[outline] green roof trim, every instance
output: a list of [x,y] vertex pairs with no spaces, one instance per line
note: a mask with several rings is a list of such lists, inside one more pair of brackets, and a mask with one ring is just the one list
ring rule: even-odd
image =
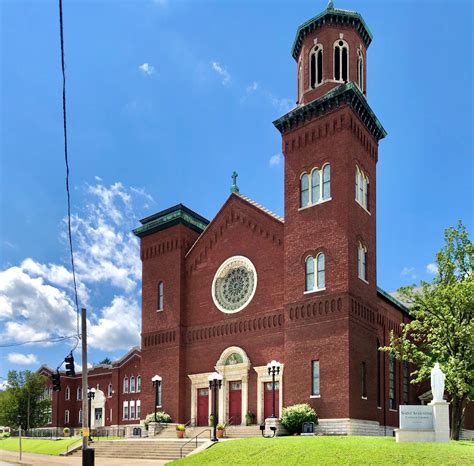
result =
[[179,204],[175,206],[148,217],[141,220],[140,221],[143,225],[133,230],[133,233],[140,238],[173,226],[179,224],[183,224],[197,232],[202,233],[210,222],[206,219],[182,204]]
[[409,310],[403,303],[385,291],[379,287],[377,285],[377,293],[400,309],[401,310],[408,315],[410,315]]
[[359,33],[364,43],[366,48],[370,45],[373,37],[371,32],[360,14],[356,12],[342,9],[332,8],[328,5],[328,8],[318,15],[299,26],[292,48],[292,55],[295,60],[297,60],[302,47],[303,42],[306,36],[310,33],[324,25],[329,24],[341,24],[353,26]]
[[282,134],[310,118],[318,117],[328,113],[336,109],[345,104],[350,105],[366,127],[378,142],[385,137],[387,133],[367,102],[367,100],[354,82],[350,82],[343,85],[338,86],[321,97],[305,105],[296,108],[272,123]]

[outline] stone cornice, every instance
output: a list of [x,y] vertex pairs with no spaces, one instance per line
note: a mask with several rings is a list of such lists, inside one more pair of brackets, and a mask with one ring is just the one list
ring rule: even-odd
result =
[[366,24],[362,17],[359,13],[351,11],[331,8],[328,8],[318,15],[299,26],[292,48],[292,55],[295,60],[298,60],[298,56],[301,50],[304,39],[310,33],[326,24],[345,25],[349,25],[353,27],[357,30],[363,41],[366,48],[369,46],[372,40],[372,34]]
[[181,223],[199,233],[202,233],[209,223],[209,221],[185,206],[179,203],[178,205],[141,220],[142,225],[132,231],[137,236],[141,238],[148,235]]
[[321,97],[305,105],[296,108],[273,122],[275,126],[282,134],[292,129],[310,119],[322,116],[331,112],[345,104],[351,107],[364,125],[377,142],[385,137],[387,133],[368,104],[365,98],[355,83],[350,82],[337,87]]

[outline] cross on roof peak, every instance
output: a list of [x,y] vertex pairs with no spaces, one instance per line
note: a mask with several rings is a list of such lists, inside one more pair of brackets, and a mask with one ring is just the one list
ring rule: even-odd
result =
[[231,177],[233,181],[231,188],[231,192],[234,193],[238,193],[239,191],[239,189],[236,182],[238,175],[239,174],[235,171],[234,170]]

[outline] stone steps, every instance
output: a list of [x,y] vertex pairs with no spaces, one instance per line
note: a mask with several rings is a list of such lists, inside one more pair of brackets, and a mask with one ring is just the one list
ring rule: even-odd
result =
[[[183,447],[183,455],[185,456],[193,451],[196,447],[196,443],[192,442],[186,445],[187,440],[120,440],[118,441],[101,441],[91,444],[91,448],[95,450],[95,457],[124,458],[146,459],[169,460],[177,459],[181,457],[181,448]],[[82,454],[81,449],[72,454],[80,457]],[[199,447],[204,442],[198,442]]]

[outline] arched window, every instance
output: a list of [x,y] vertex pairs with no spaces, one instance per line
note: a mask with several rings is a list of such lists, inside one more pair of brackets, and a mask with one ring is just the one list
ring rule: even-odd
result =
[[309,178],[308,174],[304,173],[301,177],[300,182],[300,207],[305,207],[309,205]]
[[395,358],[391,355],[389,358],[389,409],[393,410],[397,410],[396,393],[396,371]]
[[127,377],[126,376],[123,380],[123,393],[128,393],[129,391],[129,381]]
[[130,392],[133,393],[134,393],[136,388],[135,383],[135,377],[132,376],[130,379]]
[[364,63],[363,54],[361,49],[357,49],[357,82],[358,86],[363,93],[364,91]]
[[70,400],[70,390],[69,386],[67,386],[65,392],[65,400]]
[[241,355],[237,353],[233,353],[226,359],[225,364],[226,365],[232,365],[239,364],[244,362],[243,359],[242,355]]
[[113,387],[111,383],[109,383],[108,388],[108,396],[109,398],[112,397],[113,391]]
[[323,168],[323,191],[322,196],[323,200],[326,200],[330,198],[330,164],[326,164]]
[[314,272],[314,258],[310,256],[306,258],[306,279],[305,290],[308,291],[313,291],[315,287]]
[[137,390],[135,391],[140,392],[141,392],[141,376],[138,376],[137,379]]
[[64,420],[65,424],[69,424],[70,415],[69,410],[65,410],[65,416]]
[[348,69],[349,65],[348,60],[348,45],[346,41],[339,39],[334,44],[334,80],[346,82],[348,81]]
[[321,198],[321,179],[320,181],[321,175],[321,171],[318,169],[314,169],[311,174],[311,204],[315,204],[319,202]]
[[376,347],[377,355],[377,406],[381,408],[381,353],[379,350],[380,346],[381,348],[380,342],[377,338],[377,349]]
[[358,247],[358,274],[359,278],[365,281],[369,281],[367,279],[367,249],[363,244],[359,242]]
[[161,311],[164,307],[164,285],[163,281],[160,281],[158,285],[158,293],[157,306],[157,310]]
[[77,389],[77,397],[76,395],[77,400],[81,400],[82,398],[82,389],[83,388],[79,387]]
[[303,80],[302,65],[300,61],[298,68],[298,103],[302,103],[301,102],[303,91]]
[[355,185],[356,189],[355,193],[357,202],[368,211],[369,209],[369,179],[361,169],[356,165],[356,172]]
[[323,69],[322,67],[323,63],[323,48],[321,44],[316,44],[310,53],[310,85],[313,89],[322,83]]
[[320,253],[317,257],[317,288],[320,289],[324,289],[325,287],[325,257],[324,253]]

